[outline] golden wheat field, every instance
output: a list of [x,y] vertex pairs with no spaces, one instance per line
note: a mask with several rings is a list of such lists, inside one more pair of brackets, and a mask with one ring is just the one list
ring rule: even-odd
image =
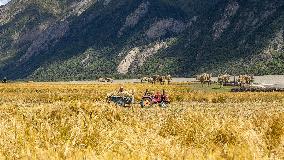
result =
[[138,104],[124,108],[105,102],[105,98],[108,93],[119,88],[120,84],[83,84],[37,83],[13,83],[9,84],[0,84],[0,159],[284,159],[284,93],[242,93],[216,92],[192,90],[190,85],[184,84],[167,85],[131,84],[123,84],[124,88],[135,91],[135,98],[137,103],[147,87],[156,91],[165,89],[170,96],[172,102],[168,108],[162,108],[155,106],[149,109],[140,108]]

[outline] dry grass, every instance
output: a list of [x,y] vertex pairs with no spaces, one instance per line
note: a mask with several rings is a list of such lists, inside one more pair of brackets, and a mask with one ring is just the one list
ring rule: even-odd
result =
[[136,84],[125,84],[126,89],[135,89],[137,100],[141,96],[146,88],[161,89],[165,88],[169,93],[173,102],[169,108],[163,109],[156,107],[149,109],[141,109],[137,104],[132,108],[123,108],[108,104],[104,102],[105,95],[109,92],[118,88],[119,84],[81,84],[76,85],[66,84],[39,83],[21,84],[14,84],[0,85],[0,159],[122,159],[284,159],[284,93],[236,93],[190,92],[191,89],[185,86],[156,86]]

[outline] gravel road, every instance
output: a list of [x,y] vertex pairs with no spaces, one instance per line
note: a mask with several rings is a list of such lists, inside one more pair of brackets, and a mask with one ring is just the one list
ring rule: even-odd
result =
[[[284,88],[284,75],[267,75],[263,76],[256,76],[254,77],[255,79],[254,83],[258,84],[275,85],[280,86]],[[140,83],[140,79],[125,79],[123,80],[114,80],[114,83]],[[195,78],[173,78],[173,82],[190,82],[195,81]],[[62,82],[64,83],[81,84],[97,83],[96,82],[98,81],[71,81],[69,82]],[[213,77],[212,81],[217,81],[217,77]],[[232,82],[233,81],[233,77],[231,77]],[[236,79],[238,78],[237,76]]]
[[[267,75],[263,76],[254,76],[255,80],[254,83],[267,84],[283,84],[284,86],[284,75]],[[195,78],[173,78],[173,82],[190,82],[195,81]],[[141,81],[138,79],[127,79],[125,80],[116,80],[113,82],[118,83],[132,83],[136,82],[137,83]],[[217,77],[213,77],[212,81],[217,81]],[[233,77],[231,77],[231,80],[233,80]],[[236,79],[238,78],[237,76]]]

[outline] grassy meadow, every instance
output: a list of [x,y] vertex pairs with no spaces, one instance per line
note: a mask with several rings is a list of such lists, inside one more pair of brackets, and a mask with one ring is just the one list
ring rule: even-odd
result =
[[194,84],[181,83],[169,85],[133,84],[123,84],[124,88],[135,92],[136,103],[138,103],[146,88],[154,91],[165,89],[169,95],[172,102],[168,108],[162,108],[155,106],[149,109],[142,108],[137,104],[124,108],[111,104],[106,103],[105,98],[108,93],[118,89],[122,84],[98,84],[38,83],[11,83],[9,84],[0,84],[0,159],[108,159],[284,159],[284,93],[228,93],[229,88],[220,89],[216,86],[204,87]]

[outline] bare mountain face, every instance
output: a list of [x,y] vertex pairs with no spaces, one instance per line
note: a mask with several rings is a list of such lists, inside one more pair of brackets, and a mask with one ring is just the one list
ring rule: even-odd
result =
[[149,74],[171,74],[175,76],[188,76],[207,71],[217,74],[226,72],[231,74],[250,73],[258,75],[265,74],[284,74],[284,45],[283,41],[284,21],[284,2],[280,0],[209,0],[202,1],[194,0],[177,0],[173,1],[163,0],[36,0],[13,0],[4,6],[0,6],[0,77],[7,77],[13,79],[65,80],[79,80],[92,79],[104,75],[118,77],[136,77]]

